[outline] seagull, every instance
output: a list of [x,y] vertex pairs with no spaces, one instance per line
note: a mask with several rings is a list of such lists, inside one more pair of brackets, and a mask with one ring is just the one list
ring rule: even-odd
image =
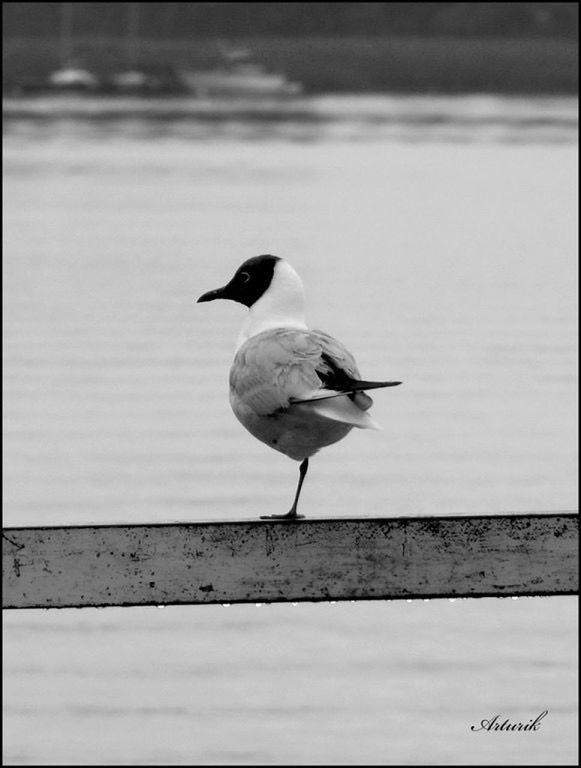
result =
[[400,385],[399,381],[367,381],[361,379],[354,357],[341,342],[320,330],[309,330],[305,318],[305,295],[301,278],[286,260],[272,255],[261,255],[245,260],[225,286],[204,293],[196,302],[229,299],[247,306],[249,312],[238,339],[229,378],[231,407],[238,420],[257,439],[300,463],[298,484],[291,509],[287,514],[261,515],[261,519],[295,520],[304,516],[297,513],[298,502],[311,457],[320,449],[344,438],[353,428],[381,429],[367,413],[373,402],[365,390]]

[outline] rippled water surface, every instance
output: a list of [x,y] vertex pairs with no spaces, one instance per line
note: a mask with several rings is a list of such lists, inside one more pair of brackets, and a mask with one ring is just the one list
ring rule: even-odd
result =
[[[375,394],[374,414],[384,432],[357,432],[315,457],[302,495],[303,512],[310,516],[466,514],[576,509],[576,380],[577,145],[570,104],[520,128],[514,121],[524,107],[512,105],[509,119],[477,120],[466,102],[462,119],[416,123],[402,117],[379,130],[358,101],[353,122],[328,118],[320,129],[301,132],[283,119],[268,124],[240,115],[213,132],[190,121],[136,117],[112,122],[20,116],[7,121],[5,141],[4,250],[4,525],[251,518],[288,508],[296,479],[296,464],[256,442],[229,412],[227,375],[244,308],[230,303],[194,304],[197,295],[222,284],[247,257],[268,251],[288,258],[306,282],[310,323],[339,337],[355,352],[363,377],[401,379],[403,386]],[[8,764],[372,763],[377,764],[568,764],[576,762],[575,618],[573,598],[497,600],[143,609],[10,613],[5,620],[5,759]],[[547,708],[550,712],[537,734],[471,733],[470,725],[497,714],[526,722]],[[350,108],[330,100],[326,113]]]

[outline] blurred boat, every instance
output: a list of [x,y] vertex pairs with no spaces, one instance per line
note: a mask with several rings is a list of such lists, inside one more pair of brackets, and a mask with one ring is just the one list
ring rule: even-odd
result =
[[99,80],[93,73],[82,67],[71,64],[70,66],[65,66],[51,73],[48,80],[49,86],[53,89],[68,91],[95,91],[99,86]]
[[49,74],[48,85],[50,89],[58,91],[68,91],[73,92],[94,91],[100,86],[100,81],[95,75],[73,58],[73,3],[60,3],[60,38],[59,43],[61,67]]
[[127,29],[125,58],[126,64],[125,69],[114,73],[108,85],[113,92],[130,95],[146,95],[161,90],[158,79],[144,69],[139,62],[140,34],[140,3],[127,3]]
[[150,66],[142,66],[123,70],[115,73],[103,83],[103,92],[113,95],[142,96],[174,96],[183,95],[186,91],[179,74],[171,65],[159,65],[154,67]]
[[151,86],[151,78],[143,71],[135,69],[129,69],[125,71],[115,73],[112,79],[114,87],[120,91],[129,92],[136,92],[147,91]]
[[179,75],[186,89],[201,98],[286,98],[300,95],[303,89],[300,83],[292,82],[282,73],[270,72],[262,65],[250,60],[248,51],[244,49],[222,51],[223,63],[214,68],[205,70],[182,70]]

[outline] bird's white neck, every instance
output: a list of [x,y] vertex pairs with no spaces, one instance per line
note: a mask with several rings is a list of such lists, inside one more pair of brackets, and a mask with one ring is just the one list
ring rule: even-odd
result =
[[250,307],[247,319],[243,326],[236,347],[236,351],[250,338],[266,330],[283,327],[306,330],[304,289],[301,279],[288,262],[281,259],[276,265],[270,286],[260,298]]

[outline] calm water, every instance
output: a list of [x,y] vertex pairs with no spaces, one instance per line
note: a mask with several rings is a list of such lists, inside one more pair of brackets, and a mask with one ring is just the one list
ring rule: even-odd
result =
[[[376,394],[374,413],[384,432],[356,432],[314,458],[301,502],[306,515],[428,515],[576,509],[577,146],[572,103],[544,115],[520,126],[510,119],[413,123],[361,119],[361,102],[348,119],[305,125],[299,120],[262,122],[239,116],[212,133],[190,120],[12,120],[6,124],[4,222],[4,525],[250,518],[288,508],[296,480],[296,464],[253,440],[230,413],[226,379],[244,308],[227,302],[196,306],[195,297],[224,283],[242,260],[266,251],[287,257],[305,280],[311,324],[337,336],[355,352],[363,377],[402,379],[404,386]],[[5,617],[5,761],[9,764],[373,763],[378,764],[572,764],[576,762],[576,602],[571,598],[500,600],[103,610],[11,613]],[[469,726],[497,713],[524,722],[549,709],[540,732],[515,734],[472,733]]]

